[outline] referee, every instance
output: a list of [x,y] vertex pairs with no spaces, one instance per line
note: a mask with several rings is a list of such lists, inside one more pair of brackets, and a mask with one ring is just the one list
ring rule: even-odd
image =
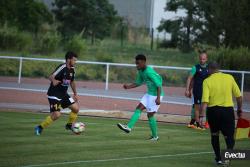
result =
[[203,85],[202,106],[202,110],[205,111],[207,107],[208,121],[210,126],[211,138],[211,142],[215,155],[215,160],[217,165],[221,165],[225,164],[222,162],[220,153],[219,132],[221,131],[225,139],[226,144],[228,149],[233,149],[235,144],[234,136],[235,126],[235,118],[234,111],[233,96],[236,97],[237,105],[237,114],[240,118],[242,114],[242,99],[240,90],[236,83],[234,79],[231,75],[219,72],[219,65],[215,62],[213,62],[208,64],[208,69],[210,76],[204,80]]

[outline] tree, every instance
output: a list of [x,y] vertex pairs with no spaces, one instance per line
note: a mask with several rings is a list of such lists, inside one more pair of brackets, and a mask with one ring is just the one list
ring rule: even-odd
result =
[[17,0],[10,0],[12,1],[6,0],[1,0],[0,3],[0,23],[1,25],[6,24],[17,27],[21,30],[31,31],[36,33],[41,25],[44,23],[51,23],[52,21],[52,15],[44,4],[40,2],[32,0],[21,0],[23,1]]
[[197,3],[193,0],[169,0],[166,4],[165,12],[166,11],[176,12],[179,10],[184,10],[186,11],[186,15],[185,17],[181,16],[168,20],[161,20],[161,25],[157,28],[161,31],[165,30],[167,32],[171,33],[171,40],[172,42],[176,42],[177,47],[178,46],[185,51],[189,51],[191,49],[192,41],[197,35],[197,29],[199,29],[201,25],[201,24],[198,23],[202,22],[195,16],[197,16],[199,11],[198,10]]
[[178,17],[175,19],[167,20],[163,20],[160,25],[159,30],[164,30],[167,32],[171,33],[171,41],[177,42],[177,46],[182,48],[186,46],[190,48],[192,44],[198,43],[202,44],[206,44],[218,47],[222,46],[229,47],[233,48],[243,46],[250,47],[250,41],[249,37],[250,31],[250,0],[238,0],[240,1],[231,0],[169,0],[165,9],[167,11],[173,11],[175,12],[181,9],[186,11],[186,17]]
[[68,36],[72,36],[75,34],[79,34],[81,33],[85,35],[90,34],[98,38],[101,38],[109,34],[111,30],[111,28],[117,20],[117,13],[114,9],[113,5],[109,4],[108,0],[55,0],[54,4],[55,8],[53,11],[56,15],[56,19],[60,22],[59,29],[63,35]]
[[[219,35],[223,37],[222,40],[223,45],[227,47],[235,48],[236,47],[245,46],[250,47],[250,42],[249,38],[250,30],[250,19],[249,21],[250,13],[250,1],[248,0],[240,0],[236,1],[232,0],[224,0],[218,1],[214,0],[209,3],[214,6],[214,10],[211,11],[210,15],[214,17],[215,18],[217,22],[214,23],[220,28],[221,35],[220,33]],[[210,25],[210,29],[212,29],[212,26]],[[210,22],[207,23],[210,24]]]

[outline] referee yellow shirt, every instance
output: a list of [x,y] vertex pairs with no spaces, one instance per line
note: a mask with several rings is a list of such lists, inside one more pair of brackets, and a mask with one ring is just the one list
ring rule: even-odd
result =
[[240,89],[239,88],[234,79],[231,75],[219,72],[211,75],[206,79],[203,82],[203,89],[202,102],[204,102],[208,103],[208,107],[218,106],[225,107],[230,107],[234,106],[233,101],[233,96],[236,97],[240,97],[241,95]]

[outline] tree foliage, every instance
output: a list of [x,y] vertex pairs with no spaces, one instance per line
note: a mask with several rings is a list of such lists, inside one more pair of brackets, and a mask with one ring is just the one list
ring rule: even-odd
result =
[[2,25],[7,24],[11,26],[14,26],[21,30],[24,30],[33,32],[37,32],[40,26],[44,23],[51,23],[52,21],[52,15],[44,4],[40,2],[32,0],[1,0],[0,3],[0,24]]
[[196,43],[212,45],[217,47],[222,46],[235,48],[236,47],[243,46],[250,47],[250,42],[249,38],[250,30],[250,0],[241,0],[237,1],[233,0],[171,0],[167,1],[165,11],[177,12],[179,10],[185,10],[186,15],[167,20],[162,20],[161,24],[158,29],[161,31],[165,30],[171,34],[171,41],[181,48],[186,48],[190,49],[192,45],[196,44]]
[[72,36],[75,34],[79,34],[81,33],[85,35],[90,34],[95,36],[101,38],[109,34],[112,26],[113,26],[117,19],[117,13],[114,9],[113,5],[109,4],[108,0],[55,0],[54,5],[55,9],[52,11],[55,13],[57,21],[60,21],[59,30],[61,32],[66,36]]
[[167,11],[176,12],[179,10],[185,10],[186,16],[180,16],[173,19],[167,20],[162,20],[160,25],[158,29],[161,31],[165,30],[167,32],[171,33],[171,42],[185,51],[189,51],[191,49],[192,41],[197,35],[197,30],[202,25],[198,24],[200,23],[199,17],[197,17],[199,12],[198,7],[194,0],[170,0],[169,2],[168,0],[165,10]]

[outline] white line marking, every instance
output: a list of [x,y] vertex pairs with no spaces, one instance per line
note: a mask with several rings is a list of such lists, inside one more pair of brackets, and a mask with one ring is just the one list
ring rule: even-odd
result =
[[189,153],[175,154],[155,155],[149,156],[133,157],[117,158],[109,159],[91,160],[76,161],[60,162],[51,163],[43,164],[30,165],[24,166],[20,166],[23,167],[37,167],[46,166],[63,165],[75,164],[86,163],[95,163],[102,162],[119,161],[129,160],[142,159],[155,158],[170,157],[187,156],[195,155],[210,154],[214,152],[199,152],[197,153]]
[[[86,96],[95,97],[110,98],[115,99],[130,100],[137,101],[141,99],[139,98],[132,98],[126,97],[116,96],[104,95],[98,94],[82,93],[78,93],[78,95]],[[17,90],[25,91],[42,92],[47,92],[47,90],[37,89],[22,88],[8,87],[0,87],[0,89]],[[179,105],[191,106],[191,103],[185,103],[173,101],[162,101],[162,103],[176,104]]]
[[[78,95],[85,96],[95,97],[110,98],[115,99],[130,100],[137,101],[141,99],[136,98],[132,98],[117,96],[102,95],[96,94],[82,93],[78,93]],[[20,88],[8,87],[1,87],[0,85],[0,89],[15,90],[25,91],[42,92],[47,92],[47,90],[37,89]],[[185,103],[173,101],[162,101],[162,103],[169,104],[174,104],[179,105],[190,106],[193,104],[189,103]],[[250,112],[250,110],[244,109],[245,112]]]
[[36,89],[20,88],[10,87],[0,87],[0,89],[14,90],[28,91],[41,92],[46,92],[46,90]]

